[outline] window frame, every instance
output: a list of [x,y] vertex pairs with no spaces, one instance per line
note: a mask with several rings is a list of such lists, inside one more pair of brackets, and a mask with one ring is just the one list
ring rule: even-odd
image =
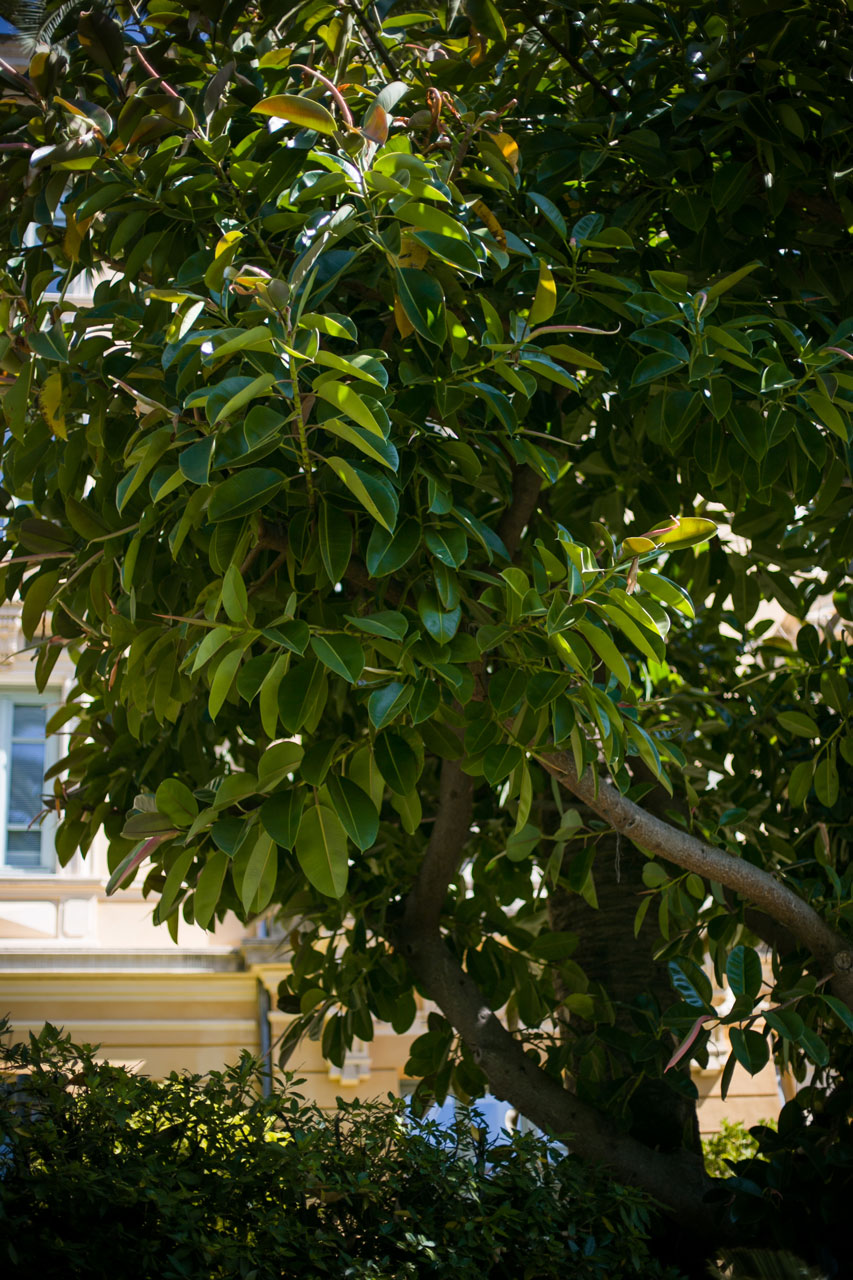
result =
[[[15,705],[44,707],[46,722],[61,700],[57,691],[46,690],[42,695],[25,687],[0,686],[0,876],[17,878],[53,875],[57,870],[55,847],[56,815],[50,811],[38,827],[41,837],[39,864],[33,867],[10,866],[7,861],[7,843],[11,772],[12,737],[14,710]],[[46,734],[44,740],[44,769],[46,773],[60,757],[58,736]]]

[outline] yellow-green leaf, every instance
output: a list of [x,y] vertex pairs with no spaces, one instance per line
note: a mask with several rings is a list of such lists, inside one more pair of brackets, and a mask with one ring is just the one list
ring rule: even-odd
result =
[[553,315],[556,308],[557,297],[556,284],[553,274],[544,259],[539,259],[539,278],[535,298],[529,314],[528,321],[530,326],[538,325],[550,319]]
[[519,148],[517,143],[508,133],[501,132],[488,135],[495,144],[503,157],[515,174],[518,170]]
[[63,383],[61,374],[58,370],[51,373],[45,380],[39,392],[39,406],[54,435],[64,440],[67,439],[64,410],[62,406],[63,390]]
[[654,532],[650,535],[658,545],[664,546],[671,550],[683,549],[703,542],[714,535],[717,527],[714,521],[700,517],[684,517],[677,520],[675,528],[670,528],[656,536]]
[[606,367],[593,356],[569,344],[559,343],[543,349],[545,355],[552,359],[556,359],[583,368],[604,371]]
[[254,113],[281,118],[296,124],[302,128],[311,129],[324,134],[334,134],[338,127],[332,114],[322,105],[307,97],[300,95],[281,94],[264,99],[250,109]]
[[331,380],[315,384],[313,389],[317,395],[351,418],[366,430],[384,439],[384,432],[368,407],[352,387],[338,381]]

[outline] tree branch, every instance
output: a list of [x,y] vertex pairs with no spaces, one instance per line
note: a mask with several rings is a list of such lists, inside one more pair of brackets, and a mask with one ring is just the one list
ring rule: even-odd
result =
[[568,1140],[574,1152],[607,1168],[616,1176],[641,1187],[677,1213],[682,1226],[689,1226],[701,1237],[718,1238],[718,1226],[712,1209],[704,1203],[704,1195],[712,1186],[699,1157],[685,1150],[670,1155],[655,1151],[611,1124],[602,1114],[563,1088],[559,1081],[545,1072],[491,1011],[478,987],[453,956],[438,927],[448,886],[459,868],[468,838],[472,811],[473,783],[454,761],[442,764],[439,809],[415,885],[408,898],[396,946],[407,958],[422,989],[435,1002],[468,1045],[497,1097],[509,1099],[527,1118],[548,1133]]
[[423,932],[438,931],[444,898],[451,880],[461,864],[464,848],[468,839],[471,820],[473,796],[473,779],[462,771],[456,762],[444,760],[441,768],[438,809],[416,882],[407,900],[405,914],[405,929]]
[[657,854],[681,867],[736,891],[790,932],[799,944],[811,951],[827,973],[833,974],[833,992],[853,1010],[853,955],[848,944],[808,903],[768,872],[722,850],[715,848],[654,816],[619,792],[611,783],[602,779],[597,784],[589,770],[578,778],[572,758],[562,751],[537,757],[539,763],[564,786],[619,832],[629,838],[642,849]]
[[521,5],[520,9],[525,18],[551,48],[560,55],[582,80],[586,80],[605,100],[613,110],[619,110],[621,105],[618,99],[584,63],[572,54],[568,47],[554,37],[548,29],[526,5]]
[[350,0],[350,7],[363,31],[376,54],[385,66],[393,79],[397,79],[400,74],[390,54],[381,41],[366,10],[355,0]]
[[498,533],[507,548],[511,559],[515,557],[523,531],[535,511],[542,484],[542,477],[524,464],[516,468],[513,475],[512,501],[503,514],[498,526]]

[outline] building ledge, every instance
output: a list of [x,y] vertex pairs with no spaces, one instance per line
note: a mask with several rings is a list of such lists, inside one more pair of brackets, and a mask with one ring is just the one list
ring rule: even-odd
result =
[[64,876],[60,874],[49,874],[37,875],[4,871],[0,875],[0,901],[35,901],[50,900],[54,901],[71,898],[88,898],[104,895],[104,882],[101,878],[72,876]]
[[193,972],[241,972],[245,967],[240,951],[224,948],[182,951],[177,948],[126,951],[72,947],[6,949],[0,946],[0,972],[20,972],[139,973],[169,972],[179,974]]

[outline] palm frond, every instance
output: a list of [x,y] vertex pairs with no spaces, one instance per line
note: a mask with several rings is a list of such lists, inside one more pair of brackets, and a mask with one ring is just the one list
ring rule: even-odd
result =
[[0,16],[16,28],[18,39],[29,56],[40,45],[52,45],[56,35],[66,20],[77,11],[96,7],[109,8],[95,0],[67,0],[56,6],[48,0],[0,0]]

